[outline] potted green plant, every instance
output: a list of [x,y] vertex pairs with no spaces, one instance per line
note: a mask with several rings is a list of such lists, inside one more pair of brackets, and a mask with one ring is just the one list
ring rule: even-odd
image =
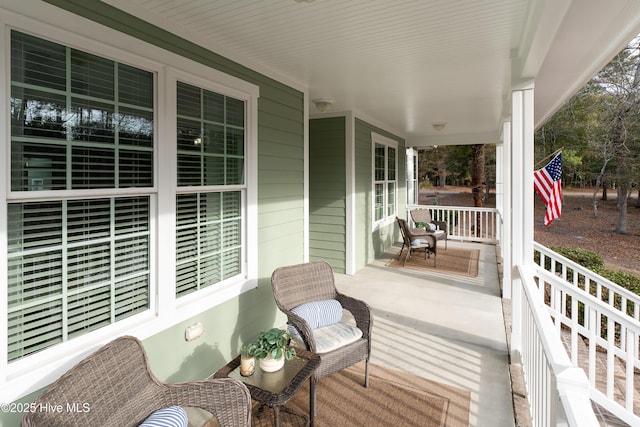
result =
[[293,359],[296,355],[295,349],[287,346],[291,339],[291,335],[288,330],[277,328],[273,328],[259,334],[255,343],[251,345],[250,352],[254,357],[258,359],[261,369],[266,372],[273,372],[281,369],[284,365],[284,361]]

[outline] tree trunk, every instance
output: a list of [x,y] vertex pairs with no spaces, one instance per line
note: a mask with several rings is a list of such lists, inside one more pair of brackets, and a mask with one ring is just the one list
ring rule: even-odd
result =
[[606,168],[609,161],[609,159],[605,157],[603,164],[599,173],[596,178],[596,182],[593,195],[593,217],[596,218],[597,216],[598,205],[597,200],[597,192],[600,185],[603,185],[603,197],[605,193],[604,186],[605,178],[604,180]]
[[[484,144],[476,144],[472,146],[472,192],[475,207],[483,207],[484,197],[484,183],[485,179],[484,175],[485,153],[485,148]],[[481,236],[481,219],[479,215],[476,218],[475,231],[477,236]]]
[[484,197],[484,180],[485,182],[484,174],[485,152],[485,148],[484,144],[477,144],[472,146],[472,188],[474,204],[475,207],[483,207]]
[[617,226],[615,231],[620,234],[627,234],[627,207],[628,191],[629,185],[625,182],[621,182],[617,189],[617,200],[618,222]]

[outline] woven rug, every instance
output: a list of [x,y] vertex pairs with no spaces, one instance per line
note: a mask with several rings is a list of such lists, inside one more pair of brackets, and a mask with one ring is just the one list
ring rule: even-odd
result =
[[445,250],[439,247],[436,259],[436,266],[434,267],[433,253],[425,261],[423,252],[419,252],[413,253],[403,267],[402,262],[406,253],[406,248],[401,255],[399,260],[395,256],[385,265],[389,267],[402,268],[416,271],[429,272],[446,272],[475,278],[478,274],[479,256],[480,251],[476,249],[470,250],[449,247]]
[[[468,427],[469,423],[470,392],[458,388],[397,371],[370,364],[369,388],[364,388],[364,363],[360,363],[320,380],[316,388],[317,412],[313,424],[318,427],[357,426],[375,426]],[[306,383],[286,405],[288,409],[305,414],[309,413],[309,387]],[[304,420],[285,412],[281,414],[281,426],[295,426],[304,425]],[[252,426],[272,425],[273,417],[271,410],[267,410],[261,419],[253,418]]]

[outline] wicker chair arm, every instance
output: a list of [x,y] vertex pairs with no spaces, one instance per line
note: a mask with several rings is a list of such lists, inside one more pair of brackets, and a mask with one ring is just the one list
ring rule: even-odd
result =
[[221,378],[190,382],[165,384],[161,391],[161,400],[163,407],[175,405],[201,408],[213,414],[218,420],[222,426],[237,427],[250,426],[251,412],[251,397],[247,388],[242,382],[229,378]]
[[433,221],[433,222],[439,230],[443,230],[448,233],[448,223],[445,221]]
[[285,311],[288,318],[288,323],[295,327],[299,333],[305,344],[306,349],[315,353],[317,348],[315,340],[313,336],[312,330],[309,325],[308,322],[301,317],[290,311]]
[[435,249],[437,244],[437,239],[434,234],[426,234],[426,235],[419,237],[423,240],[428,240],[430,247],[431,248]]
[[368,304],[361,300],[339,293],[337,293],[336,298],[340,303],[344,309],[348,310],[353,316],[356,322],[356,326],[363,332],[363,338],[368,340],[371,335],[372,322],[371,309]]

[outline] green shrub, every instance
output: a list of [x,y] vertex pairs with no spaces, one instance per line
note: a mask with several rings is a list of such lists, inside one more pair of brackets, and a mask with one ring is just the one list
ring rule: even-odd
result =
[[630,273],[619,271],[612,270],[608,269],[603,269],[597,273],[599,274],[624,288],[639,295],[640,295],[640,277]]
[[604,261],[601,256],[593,252],[580,248],[558,247],[551,247],[550,249],[588,269],[597,272],[604,268]]
[[[588,269],[602,276],[624,288],[639,295],[640,295],[640,277],[630,273],[608,269],[604,267],[604,261],[601,256],[593,252],[579,248],[557,247],[551,247],[550,249]],[[569,277],[573,273],[569,271]]]

